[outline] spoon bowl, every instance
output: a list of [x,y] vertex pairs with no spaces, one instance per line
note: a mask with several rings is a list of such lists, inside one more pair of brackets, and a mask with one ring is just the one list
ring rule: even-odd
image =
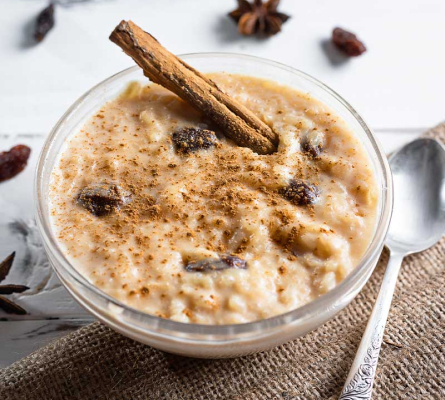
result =
[[410,143],[392,155],[389,160],[392,169],[394,186],[397,190],[394,191],[394,204],[392,220],[388,231],[386,244],[392,252],[396,251],[406,254],[423,251],[437,242],[443,234],[445,223],[445,151],[442,145],[434,139],[420,138]]

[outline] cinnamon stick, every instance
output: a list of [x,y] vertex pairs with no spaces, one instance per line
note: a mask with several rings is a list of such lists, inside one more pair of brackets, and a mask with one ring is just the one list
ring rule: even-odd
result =
[[215,83],[174,55],[167,50],[152,36],[145,32],[131,21],[122,21],[110,35],[110,40],[114,42],[142,68],[145,75],[152,81],[170,90],[204,114],[222,129],[223,133],[234,141],[240,146],[248,147],[259,154],[270,154],[277,150],[278,138],[271,128],[245,107],[220,90]]

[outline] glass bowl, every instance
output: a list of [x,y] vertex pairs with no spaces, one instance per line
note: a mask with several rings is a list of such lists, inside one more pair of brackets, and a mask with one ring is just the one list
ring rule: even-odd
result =
[[287,66],[267,60],[244,55],[214,53],[188,54],[180,57],[203,73],[221,71],[267,78],[308,93],[320,100],[336,111],[355,132],[366,148],[375,169],[379,191],[379,201],[376,227],[372,241],[359,264],[338,286],[319,298],[299,308],[281,315],[249,323],[229,325],[205,325],[181,323],[147,314],[132,308],[111,297],[93,285],[76,270],[65,257],[52,230],[49,217],[48,189],[52,169],[65,139],[106,102],[115,98],[132,81],[147,81],[140,68],[136,66],[125,70],[111,77],[94,87],[73,104],[52,130],[41,153],[36,174],[36,202],[37,222],[49,260],[61,281],[76,300],[100,321],[126,336],[164,351],[192,357],[213,358],[234,357],[268,349],[308,333],[331,318],[349,303],[358,293],[370,277],[382,250],[392,211],[392,179],[387,159],[368,126],[353,108],[335,92],[317,80],[306,74]]

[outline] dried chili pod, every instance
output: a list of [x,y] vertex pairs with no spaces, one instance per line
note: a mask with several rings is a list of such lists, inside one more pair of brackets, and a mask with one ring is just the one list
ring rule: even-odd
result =
[[10,149],[10,151],[0,152],[0,182],[10,179],[18,174],[26,167],[29,156],[30,156],[31,150],[28,146],[22,145],[17,145]]
[[189,262],[185,267],[186,272],[198,272],[219,271],[231,268],[238,269],[247,269],[247,262],[239,257],[230,255],[223,255],[218,259],[207,259],[194,262]]
[[54,14],[54,4],[52,3],[40,12],[37,18],[36,23],[34,37],[37,42],[41,42],[47,34],[53,27],[55,23]]

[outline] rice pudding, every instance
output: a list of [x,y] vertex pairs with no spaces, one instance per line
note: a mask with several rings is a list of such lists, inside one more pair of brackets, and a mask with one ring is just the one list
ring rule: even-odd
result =
[[328,107],[306,94],[270,81],[250,77],[218,73],[208,75],[224,91],[256,114],[279,135],[278,152],[268,155],[258,155],[248,148],[239,147],[211,126],[203,116],[166,89],[154,84],[131,84],[119,98],[106,104],[66,141],[52,173],[49,195],[52,227],[65,255],[75,268],[97,287],[124,303],[149,314],[184,322],[206,324],[225,324],[249,322],[277,315],[299,307],[327,292],[341,282],[358,263],[371,241],[375,228],[378,200],[378,191],[372,162],[360,141],[345,123]]

